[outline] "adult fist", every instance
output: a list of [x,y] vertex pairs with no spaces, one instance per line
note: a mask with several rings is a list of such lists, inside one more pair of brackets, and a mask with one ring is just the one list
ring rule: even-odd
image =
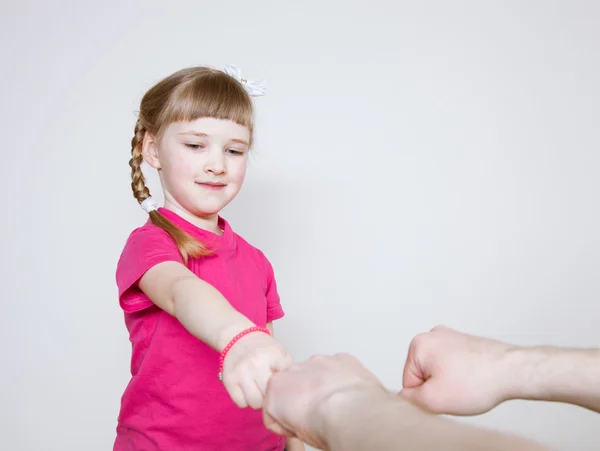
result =
[[511,387],[511,371],[509,361],[511,346],[499,341],[465,334],[443,326],[438,326],[431,331],[417,336],[411,341],[403,375],[403,388],[401,394],[419,406],[434,413],[460,415],[475,415],[485,413],[508,399]]

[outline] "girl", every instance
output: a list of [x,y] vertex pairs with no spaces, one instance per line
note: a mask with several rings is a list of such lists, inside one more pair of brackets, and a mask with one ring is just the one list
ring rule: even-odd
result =
[[[239,192],[245,177],[248,155],[253,139],[254,117],[251,95],[262,95],[261,85],[242,80],[237,69],[230,66],[225,72],[204,67],[188,68],[175,73],[156,84],[143,97],[132,143],[131,171],[133,195],[149,215],[148,222],[131,233],[119,259],[116,275],[120,305],[123,310],[132,345],[131,379],[122,397],[114,450],[278,451],[284,449],[286,439],[267,430],[260,411],[267,383],[272,373],[290,366],[291,359],[285,348],[273,338],[273,321],[283,316],[273,270],[264,254],[236,234],[219,213]],[[146,187],[141,167],[143,160],[158,172],[164,195],[164,206],[159,208]],[[288,450],[304,450],[302,443],[290,440]]]

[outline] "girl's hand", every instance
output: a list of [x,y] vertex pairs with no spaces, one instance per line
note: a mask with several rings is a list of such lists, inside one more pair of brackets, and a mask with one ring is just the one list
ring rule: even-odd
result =
[[231,348],[225,358],[223,365],[223,383],[230,396],[237,406],[241,408],[250,407],[257,410],[262,408],[268,382],[273,374],[289,367],[292,363],[292,358],[284,347],[269,335],[263,332],[257,331],[248,334],[238,340]]

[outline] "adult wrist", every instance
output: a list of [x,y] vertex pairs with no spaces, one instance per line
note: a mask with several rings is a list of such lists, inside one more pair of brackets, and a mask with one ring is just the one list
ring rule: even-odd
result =
[[551,381],[547,373],[547,363],[551,356],[557,352],[555,348],[548,346],[537,346],[533,347],[513,347],[507,354],[507,359],[510,377],[506,397],[508,399],[538,400],[549,399],[552,389],[549,385]]
[[[600,360],[600,351],[596,349],[568,348],[552,346],[535,346],[514,351],[513,360],[518,367],[513,398],[531,400],[574,403],[580,405],[590,405],[586,399],[590,398],[590,381],[596,381],[600,374],[600,369],[597,364]],[[598,411],[596,406],[591,409]]]

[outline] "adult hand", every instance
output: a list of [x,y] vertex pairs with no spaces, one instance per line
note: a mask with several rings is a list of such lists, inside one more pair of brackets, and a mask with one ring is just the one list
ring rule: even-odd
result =
[[510,358],[511,346],[499,341],[465,334],[444,326],[438,326],[431,331],[417,336],[411,342],[404,370],[402,395],[423,408],[434,413],[460,415],[475,415],[487,412],[503,402],[509,399],[515,374],[511,371]]
[[389,397],[389,393],[382,385],[378,379],[355,358],[347,354],[339,354],[334,356],[316,356],[301,364],[294,364],[287,370],[274,374],[269,383],[264,408],[264,420],[266,427],[277,433],[292,436],[296,436],[305,442],[320,449],[328,449],[327,438],[327,430],[336,430],[332,423],[344,415],[347,406],[361,405],[359,399],[373,399]]

